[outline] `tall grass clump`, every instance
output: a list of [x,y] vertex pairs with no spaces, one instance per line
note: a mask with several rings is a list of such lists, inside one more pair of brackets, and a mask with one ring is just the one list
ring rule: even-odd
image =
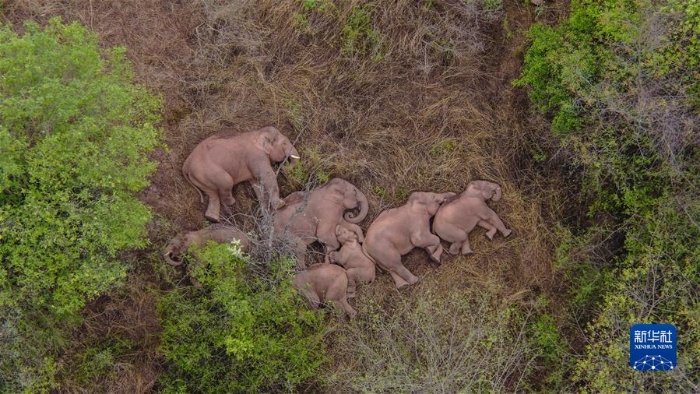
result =
[[326,382],[331,392],[365,392],[369,393],[402,392],[440,393],[445,392],[508,392],[527,387],[524,377],[529,373],[532,367],[535,353],[529,341],[526,327],[530,316],[517,305],[510,305],[488,290],[472,288],[439,295],[427,289],[413,292],[410,297],[400,293],[394,294],[390,305],[381,305],[371,301],[364,303],[360,308],[357,319],[346,325],[337,328],[332,339],[340,342],[333,344],[344,353],[341,364],[334,367]]

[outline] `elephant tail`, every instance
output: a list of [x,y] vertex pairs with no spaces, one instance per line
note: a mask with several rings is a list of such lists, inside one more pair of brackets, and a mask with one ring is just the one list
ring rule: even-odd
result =
[[361,246],[362,253],[371,261],[374,263],[377,268],[378,269],[383,272],[385,270],[381,268],[381,267],[371,255],[367,252],[366,247],[366,243],[362,243]]
[[[186,180],[195,188],[198,193],[200,197],[200,203],[204,203],[204,198],[202,192],[192,181],[190,177],[189,171],[188,171],[183,168],[183,175]],[[185,166],[188,165],[186,161]]]

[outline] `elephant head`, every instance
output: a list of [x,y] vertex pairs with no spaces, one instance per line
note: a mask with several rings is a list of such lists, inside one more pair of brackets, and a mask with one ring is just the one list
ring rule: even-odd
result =
[[184,232],[186,233],[181,233],[174,237],[168,244],[165,249],[164,256],[165,261],[169,264],[173,266],[179,266],[183,264],[182,257],[182,253],[187,251],[193,240],[190,232]]
[[419,213],[426,212],[431,216],[435,215],[442,204],[452,197],[456,196],[456,194],[452,192],[442,193],[441,194],[429,192],[415,192],[410,195],[407,203],[411,212]]
[[343,245],[354,240],[361,244],[364,240],[364,237],[360,229],[359,233],[345,227],[341,224],[336,226],[335,233],[339,243]]
[[287,137],[282,134],[278,129],[272,126],[267,126],[261,130],[258,141],[258,144],[269,157],[271,162],[277,163],[283,161],[288,157],[292,159],[299,159],[300,157],[298,152]]
[[[368,201],[365,195],[356,187],[352,184],[340,178],[334,178],[323,187],[327,188],[327,192],[323,197],[341,204],[349,212],[345,212],[343,216],[346,221],[350,223],[356,224],[362,221],[367,216],[368,210]],[[355,215],[349,210],[358,209],[359,213]]]
[[492,182],[480,180],[476,180],[469,183],[465,191],[465,195],[473,197],[481,197],[484,201],[491,200],[495,202],[500,200],[502,196],[502,192],[501,187],[497,184]]

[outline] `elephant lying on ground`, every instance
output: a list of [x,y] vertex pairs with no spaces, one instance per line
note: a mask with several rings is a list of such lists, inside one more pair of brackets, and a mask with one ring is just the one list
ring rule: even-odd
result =
[[348,278],[345,270],[337,265],[327,264],[315,264],[310,266],[306,270],[296,273],[294,280],[294,287],[299,291],[303,293],[314,309],[318,309],[319,305],[325,301],[330,301],[337,307],[341,307],[351,319],[357,314],[357,313],[347,301],[347,296]]
[[416,247],[426,249],[432,260],[439,262],[443,250],[438,237],[430,232],[430,219],[447,199],[456,193],[447,193],[439,194],[427,192],[415,192],[410,195],[407,203],[400,207],[387,210],[381,213],[368,229],[363,246],[364,252],[381,268],[388,271],[394,280],[397,288],[416,283],[419,279],[403,266],[400,258]]
[[356,233],[343,227],[341,224],[336,227],[336,235],[339,242],[342,246],[339,251],[331,251],[329,254],[329,259],[331,263],[335,263],[345,268],[348,278],[348,288],[347,293],[349,298],[355,297],[356,286],[360,284],[374,282],[376,271],[374,262],[367,257],[362,250],[362,247]]
[[452,243],[449,249],[449,253],[454,255],[460,253],[464,255],[473,253],[469,244],[468,235],[477,225],[487,230],[486,236],[491,240],[499,230],[505,238],[511,234],[511,230],[507,229],[497,214],[485,204],[487,200],[499,201],[503,195],[499,184],[480,180],[470,182],[463,193],[457,198],[443,205],[436,214],[433,225],[433,231],[444,240]]
[[164,256],[167,263],[174,266],[183,265],[182,255],[187,252],[190,247],[199,248],[205,246],[208,241],[213,241],[219,243],[229,243],[235,239],[240,241],[241,249],[244,251],[248,249],[250,245],[250,241],[246,234],[234,226],[215,224],[200,230],[183,232],[177,235],[169,242],[165,249]]
[[[354,185],[340,178],[334,178],[322,186],[308,192],[295,192],[285,198],[285,206],[276,212],[274,222],[275,232],[278,237],[288,238],[293,244],[297,260],[297,269],[305,269],[306,247],[317,240],[324,246],[324,253],[326,257],[331,250],[337,250],[340,246],[335,233],[336,226],[340,224],[356,233],[359,239],[363,237],[361,228],[357,224],[365,218],[368,212],[368,204],[366,196]],[[359,213],[355,216],[350,210],[358,209]]]
[[[174,266],[179,266],[183,264],[183,254],[187,253],[189,248],[198,249],[204,247],[210,240],[219,243],[229,243],[238,239],[242,251],[247,251],[250,247],[250,241],[246,234],[237,228],[229,225],[213,224],[206,228],[200,230],[183,232],[174,237],[165,248],[164,257],[167,263]],[[196,287],[201,287],[200,283],[191,275],[192,270],[200,264],[195,250],[190,250],[194,261],[187,266],[186,271],[189,277],[190,282]]]
[[288,157],[298,160],[299,154],[288,138],[279,132],[275,127],[268,126],[258,130],[244,133],[229,137],[211,136],[198,144],[184,162],[182,171],[185,179],[195,187],[200,195],[200,201],[204,203],[202,193],[207,195],[209,199],[205,217],[214,222],[220,222],[220,203],[230,206],[236,203],[231,191],[234,185],[244,181],[249,181],[263,209],[270,207],[277,209],[285,203],[279,198],[279,189],[272,163],[282,162]]

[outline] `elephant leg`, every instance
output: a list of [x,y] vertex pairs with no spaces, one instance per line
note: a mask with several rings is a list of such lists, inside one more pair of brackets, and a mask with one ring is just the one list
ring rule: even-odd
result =
[[324,245],[324,249],[327,255],[331,251],[338,250],[341,246],[335,234],[335,228],[338,223],[332,223],[331,224],[329,220],[325,220],[318,223],[316,231],[316,236],[319,242]]
[[486,237],[490,240],[492,240],[495,235],[497,231],[497,228],[487,221],[481,220],[476,224],[481,227],[487,230]]
[[[399,264],[393,271],[392,278],[393,276],[396,283],[396,288],[400,288],[406,285],[412,285],[418,282],[420,279],[409,271],[403,264]],[[394,274],[398,276],[403,280],[401,286],[394,275]],[[392,273],[392,271],[389,272]]]
[[455,255],[459,253],[464,243],[465,242],[455,242],[451,244],[448,251],[450,255]]
[[440,264],[441,255],[443,251],[443,248],[440,242],[440,238],[432,233],[427,232],[422,232],[411,236],[411,241],[414,246],[422,248],[426,250],[430,256],[431,259]]
[[356,281],[357,274],[356,269],[350,269],[348,270],[347,271],[348,280],[347,291],[347,298],[354,298],[356,294],[357,280]]
[[296,259],[296,264],[295,268],[300,271],[305,270],[306,266],[305,262],[307,245],[300,237],[289,235],[288,238],[292,245]]
[[500,218],[494,211],[487,207],[485,213],[484,217],[481,217],[481,219],[487,221],[499,231],[500,231],[503,236],[507,237],[511,234],[511,230],[507,229],[503,223]]
[[304,289],[304,293],[310,305],[313,309],[319,309],[320,303],[321,305],[321,300],[319,296],[314,290],[309,287]]
[[461,248],[461,254],[464,255],[469,255],[474,253],[470,246],[468,238],[463,244]]
[[212,191],[207,189],[205,193],[208,197],[208,205],[207,209],[205,213],[205,217],[211,221],[217,223],[220,221],[220,202],[219,195],[216,191]]
[[332,301],[336,308],[337,307],[342,308],[351,319],[355,317],[357,314],[356,310],[350,305],[345,297],[340,298],[342,299]]
[[393,270],[390,270],[389,272],[391,276],[395,283],[396,288],[399,289],[405,286],[409,285],[409,283],[405,280],[397,273]]
[[268,163],[265,167],[259,170],[257,185],[259,185],[260,193],[258,196],[260,203],[267,207],[269,205],[274,209],[278,209],[285,205],[284,201],[280,199],[278,186],[275,172]]

